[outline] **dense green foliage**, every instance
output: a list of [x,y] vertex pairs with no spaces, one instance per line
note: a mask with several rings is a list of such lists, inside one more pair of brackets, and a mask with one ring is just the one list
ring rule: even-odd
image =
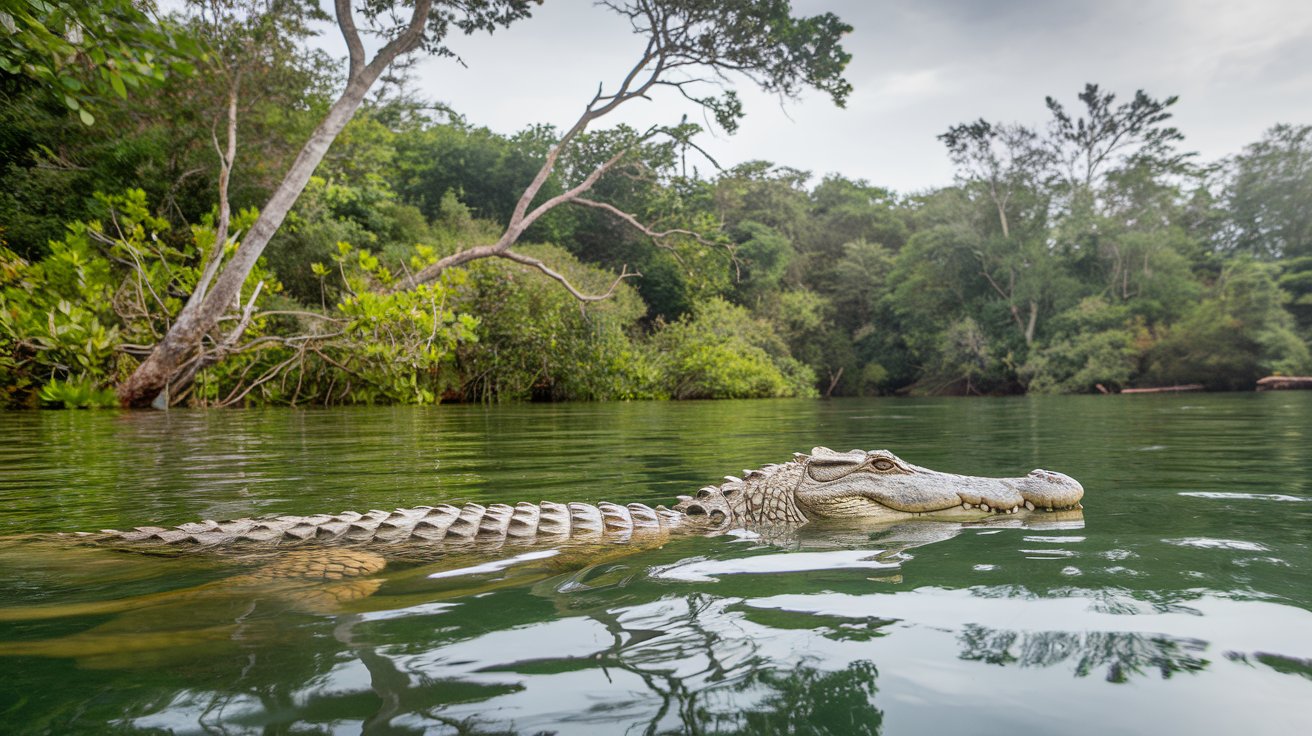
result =
[[158,20],[132,0],[6,0],[0,7],[0,71],[35,84],[35,89],[73,112],[86,126],[95,123],[95,111],[103,98],[128,98],[129,90],[162,82],[169,73],[189,75],[195,70],[191,62],[202,53],[195,39],[174,23]]
[[[623,267],[643,275],[617,284],[609,299],[584,304],[529,264],[496,259],[475,261],[415,290],[394,290],[397,280],[465,247],[495,241],[560,132],[542,125],[505,137],[452,114],[432,117],[393,89],[368,105],[342,133],[260,262],[181,399],[194,404],[432,402],[441,400],[691,398],[930,393],[1086,392],[1195,381],[1216,389],[1249,388],[1261,375],[1312,371],[1312,126],[1280,125],[1230,160],[1202,167],[1184,149],[1183,133],[1167,126],[1173,101],[1139,93],[1126,103],[1090,84],[1073,112],[1050,97],[1047,128],[979,121],[952,126],[941,137],[960,175],[952,187],[901,195],[863,181],[754,161],[708,176],[686,173],[687,137],[643,145],[590,193],[658,230],[681,228],[701,235],[656,242],[612,214],[592,207],[561,207],[532,225],[521,248],[588,294],[608,291]],[[11,405],[90,406],[113,402],[109,390],[163,334],[213,255],[218,167],[213,130],[226,113],[227,83],[217,75],[152,74],[130,96],[99,95],[91,128],[45,87],[8,70],[0,94],[0,402]],[[226,28],[222,39],[199,19],[172,21],[205,41],[211,57],[260,93],[239,97],[237,154],[231,187],[233,248],[331,97],[340,70],[304,45],[307,7],[291,2],[281,23]],[[551,198],[598,164],[614,141],[634,134],[623,128],[587,132],[538,195]],[[820,62],[845,64],[841,49],[808,49]],[[256,58],[241,57],[242,37],[263,39]],[[730,96],[716,102],[733,121],[742,111]],[[848,88],[824,89],[840,102]],[[128,42],[121,53],[147,53]]]

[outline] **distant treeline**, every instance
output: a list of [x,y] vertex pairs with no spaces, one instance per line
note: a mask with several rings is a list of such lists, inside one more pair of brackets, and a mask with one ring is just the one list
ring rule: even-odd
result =
[[[1213,389],[1249,389],[1263,375],[1308,373],[1312,325],[1312,126],[1278,125],[1230,160],[1199,162],[1169,122],[1172,99],[1138,94],[1125,102],[1091,84],[1071,110],[1049,98],[1050,119],[1031,126],[982,120],[944,127],[945,152],[958,167],[956,184],[926,192],[896,193],[863,181],[760,161],[711,172],[690,143],[647,143],[629,165],[597,183],[590,197],[639,216],[651,229],[689,233],[657,240],[602,207],[557,208],[531,226],[520,248],[589,293],[615,292],[606,300],[583,303],[535,267],[498,258],[472,262],[416,289],[391,289],[402,277],[459,248],[496,239],[559,132],[546,125],[503,136],[389,88],[351,121],[271,244],[246,290],[179,403],[198,405],[806,396],[1114,391],[1127,387],[1199,382]],[[197,282],[213,247],[219,172],[215,110],[226,104],[219,80],[186,76],[100,103],[92,127],[22,78],[4,76],[0,94],[0,401],[9,406],[113,404],[111,389],[159,339]],[[330,100],[339,68],[292,36],[276,57],[245,80],[229,196],[236,244]],[[554,176],[569,178],[591,166],[586,143]],[[597,151],[614,131],[591,132]],[[538,199],[562,191],[553,178]]]

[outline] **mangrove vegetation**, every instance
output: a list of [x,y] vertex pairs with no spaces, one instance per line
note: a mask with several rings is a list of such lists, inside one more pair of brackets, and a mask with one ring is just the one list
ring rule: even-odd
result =
[[[520,132],[501,135],[436,102],[443,90],[418,88],[408,72],[417,53],[452,57],[451,34],[497,31],[530,15],[534,2],[336,2],[193,0],[172,16],[157,16],[128,0],[5,2],[0,43],[0,404],[12,407],[305,405],[466,401],[1111,392],[1130,387],[1196,382],[1212,389],[1249,389],[1260,376],[1312,371],[1312,126],[1281,123],[1225,161],[1200,161],[1171,121],[1175,99],[1132,90],[1059,90],[1008,120],[945,121],[939,138],[957,171],[955,183],[935,190],[899,193],[867,181],[763,159],[721,169],[697,147],[702,127],[683,118],[644,131],[607,122],[611,111],[662,88],[683,94],[705,123],[729,132],[750,121],[732,85],[753,85],[788,100],[809,92],[841,106],[849,93],[843,21],[831,14],[798,18],[787,1],[617,0],[595,10],[622,14],[647,45],[631,67],[602,71],[599,90],[568,129],[542,124],[527,110]],[[312,41],[324,28],[343,34],[349,57],[333,59]],[[869,146],[894,145],[871,130]]]

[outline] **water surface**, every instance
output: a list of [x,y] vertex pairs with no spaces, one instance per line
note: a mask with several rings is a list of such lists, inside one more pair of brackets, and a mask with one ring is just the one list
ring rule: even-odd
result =
[[303,596],[235,586],[236,562],[158,558],[13,541],[0,542],[0,730],[9,733],[1008,733],[1309,733],[1312,724],[1312,393],[933,400],[782,401],[139,413],[0,413],[0,536],[268,514],[358,510],[450,502],[587,501],[670,503],[677,494],[812,447],[890,449],[913,463],[953,472],[1015,476],[1038,466],[1073,474],[1087,488],[1083,521],[904,526],[890,529],[808,529],[761,538],[686,539],[629,554],[442,561],[424,566],[394,565],[338,606],[307,605]]

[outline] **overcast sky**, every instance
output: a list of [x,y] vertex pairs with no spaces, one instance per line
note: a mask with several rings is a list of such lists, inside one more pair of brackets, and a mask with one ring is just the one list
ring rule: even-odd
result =
[[[1055,95],[1073,109],[1085,82],[1096,82],[1127,100],[1140,87],[1156,98],[1179,95],[1174,122],[1186,136],[1186,145],[1208,161],[1235,153],[1277,122],[1312,123],[1312,0],[875,0],[863,1],[794,1],[797,13],[835,12],[856,29],[843,42],[853,58],[846,75],[855,87],[845,110],[836,108],[822,95],[810,94],[781,108],[776,98],[740,86],[748,114],[736,136],[706,135],[701,143],[725,166],[759,158],[822,174],[836,172],[903,192],[949,184],[953,173],[935,136],[953,124],[982,117],[995,121],[1046,125],[1045,95]],[[530,19],[491,36],[451,39],[468,68],[447,59],[426,60],[418,70],[423,95],[449,104],[472,122],[508,134],[534,123],[571,124],[601,82],[612,87],[637,58],[644,45],[620,17],[585,0],[547,0]],[[670,93],[649,102],[635,101],[623,119],[634,124],[677,121],[683,113],[701,115]]]

